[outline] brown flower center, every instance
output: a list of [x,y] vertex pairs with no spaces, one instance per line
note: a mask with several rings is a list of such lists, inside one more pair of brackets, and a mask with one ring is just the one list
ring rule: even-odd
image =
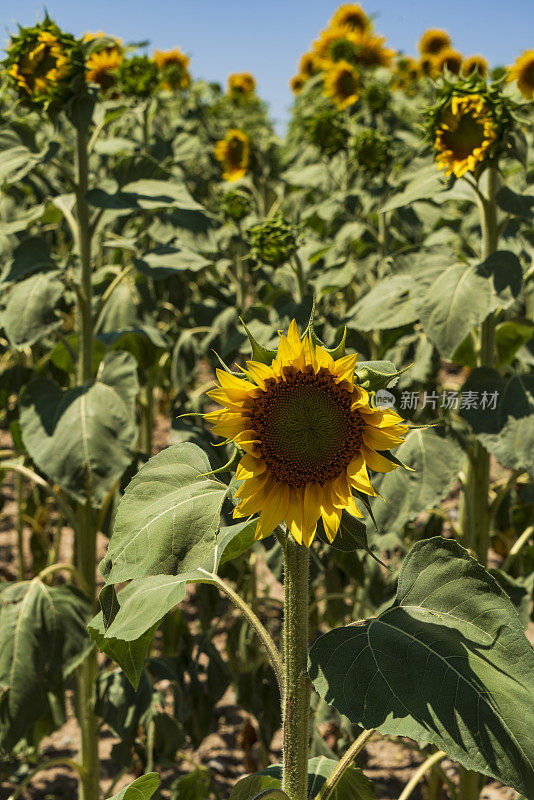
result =
[[252,401],[250,412],[250,427],[255,431],[260,442],[258,447],[269,471],[274,479],[295,488],[311,483],[321,484],[340,475],[361,448],[364,421],[359,413],[351,411],[352,393],[335,382],[331,374],[323,369],[316,375],[310,367],[306,373],[286,368],[283,380],[270,379],[262,393]]
[[469,114],[465,114],[459,121],[456,129],[442,132],[442,141],[445,146],[452,151],[455,158],[460,160],[466,158],[473,153],[474,149],[481,146],[485,138],[484,127],[484,123]]

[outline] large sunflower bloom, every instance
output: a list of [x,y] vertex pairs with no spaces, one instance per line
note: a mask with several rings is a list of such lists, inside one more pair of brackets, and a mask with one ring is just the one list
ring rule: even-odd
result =
[[366,67],[379,66],[389,67],[395,54],[394,50],[385,47],[386,38],[382,36],[365,34],[353,34],[356,53],[355,63],[359,64]]
[[324,92],[341,111],[357,102],[360,96],[360,92],[361,86],[359,74],[355,67],[347,61],[343,60],[332,64],[325,74],[324,83]]
[[337,10],[332,17],[330,23],[330,27],[345,27],[352,31],[365,32],[371,29],[372,25],[371,20],[359,4],[343,4]]
[[234,511],[234,517],[246,517],[260,513],[255,533],[257,540],[268,535],[284,520],[296,541],[309,547],[314,537],[320,519],[330,542],[334,540],[339,528],[343,510],[357,517],[363,516],[352,495],[353,490],[372,496],[376,495],[369,478],[368,468],[380,472],[388,472],[397,466],[382,453],[400,444],[407,429],[395,411],[371,408],[368,393],[353,382],[357,355],[345,356],[336,360],[323,347],[314,345],[309,334],[301,341],[296,323],[292,321],[287,336],[281,335],[276,357],[270,366],[250,360],[242,378],[217,369],[220,387],[208,393],[223,409],[207,414],[205,418],[214,423],[214,432],[234,441],[244,453],[235,473],[242,483],[235,495],[239,502]]
[[190,86],[191,78],[188,68],[191,59],[177,47],[172,50],[166,51],[155,50],[154,54],[154,58],[157,67],[163,74],[164,79],[162,83],[162,87],[169,90],[180,89],[185,90]]
[[228,93],[241,95],[246,97],[251,95],[255,92],[256,86],[256,81],[252,74],[248,72],[244,72],[242,73],[238,73],[230,74],[228,78]]
[[508,81],[515,81],[519,90],[526,99],[530,99],[534,98],[534,50],[526,50],[516,60],[513,66],[508,70]]
[[37,38],[37,42],[34,48],[17,63],[12,65],[8,72],[14,78],[19,86],[30,95],[38,95],[46,93],[49,87],[56,85],[68,76],[70,67],[69,61],[58,38],[53,34],[47,31],[39,31]]
[[418,47],[422,56],[427,55],[433,56],[438,55],[441,51],[450,47],[452,43],[449,35],[446,31],[439,29],[429,29],[424,32],[419,41]]
[[451,48],[446,48],[435,58],[435,64],[437,72],[442,72],[446,69],[454,75],[459,75],[463,62],[463,57],[461,53]]
[[227,134],[224,140],[218,141],[215,146],[215,157],[222,163],[223,169],[223,179],[230,181],[235,181],[243,177],[247,172],[249,164],[250,154],[250,141],[248,136],[243,132],[237,129],[230,129]]
[[436,158],[439,169],[445,169],[445,175],[453,174],[459,178],[469,171],[474,171],[477,164],[485,159],[492,144],[497,138],[496,126],[490,110],[481,95],[474,94],[463,96],[453,96],[436,130],[435,148],[439,151]]

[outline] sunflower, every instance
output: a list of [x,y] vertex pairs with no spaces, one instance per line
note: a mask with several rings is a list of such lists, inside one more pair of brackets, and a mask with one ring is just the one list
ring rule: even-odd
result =
[[223,179],[230,181],[235,181],[243,177],[247,172],[249,164],[250,154],[250,142],[249,138],[243,131],[236,129],[230,129],[227,134],[224,140],[218,141],[215,146],[215,157],[222,163],[223,169]]
[[351,355],[334,360],[324,347],[314,344],[309,333],[302,340],[294,320],[290,325],[287,336],[281,335],[276,356],[270,365],[249,360],[243,376],[235,376],[222,370],[216,370],[220,386],[207,394],[224,408],[207,414],[206,419],[214,424],[214,432],[234,441],[244,453],[237,468],[236,477],[243,482],[236,493],[238,501],[233,517],[245,517],[260,513],[255,533],[257,539],[267,536],[284,520],[299,545],[311,546],[320,519],[330,541],[334,540],[339,528],[343,510],[356,517],[363,516],[353,497],[352,490],[376,497],[367,468],[380,472],[392,471],[397,465],[386,456],[389,449],[402,443],[407,428],[395,411],[371,408],[368,392],[353,382],[357,356]]
[[527,99],[532,99],[534,96],[534,50],[526,50],[516,60],[513,66],[509,68],[507,77],[509,81],[515,81],[520,92]]
[[446,69],[454,75],[459,75],[463,62],[463,57],[461,53],[451,48],[446,48],[435,58],[435,64],[437,72],[442,72]]
[[345,28],[339,28],[324,29],[313,45],[312,54],[315,58],[318,65],[324,70],[329,62],[337,62],[344,60],[355,64],[357,52],[357,35],[353,32]]
[[353,34],[356,51],[356,56],[355,63],[367,67],[380,66],[389,67],[396,51],[385,47],[386,37],[367,34]]
[[340,62],[332,64],[325,74],[324,83],[324,92],[340,110],[342,110],[356,103],[360,96],[360,77],[358,72],[353,65],[346,61],[340,61]]
[[302,91],[306,82],[307,78],[306,76],[301,74],[297,74],[291,78],[290,83],[290,87],[293,93],[296,95],[300,94]]
[[251,73],[247,72],[235,73],[228,76],[228,93],[232,95],[250,96],[255,92],[256,86],[256,82]]
[[409,91],[413,90],[414,86],[417,82],[421,73],[420,67],[417,61],[413,58],[409,56],[400,56],[397,60],[394,71],[392,84],[393,88]]
[[38,32],[34,46],[15,63],[9,69],[9,73],[15,80],[18,86],[31,96],[45,95],[50,88],[55,86],[69,76],[70,64],[62,45],[57,36],[47,30],[43,30]]
[[484,161],[491,146],[497,137],[495,122],[488,106],[480,95],[473,94],[462,96],[453,96],[443,115],[436,132],[435,147],[438,152],[436,159],[439,169],[445,169],[445,175],[453,174],[458,178],[463,176],[466,172],[474,170],[478,162]]
[[478,73],[479,77],[483,78],[487,75],[489,66],[488,62],[482,55],[473,55],[466,58],[463,63],[461,71],[464,76],[469,76],[476,72]]
[[334,14],[330,22],[330,27],[345,27],[352,31],[365,32],[371,29],[372,24],[370,19],[359,4],[345,4],[340,6]]
[[441,51],[450,47],[452,43],[449,35],[446,31],[439,29],[429,29],[424,32],[419,41],[418,46],[420,54],[433,56],[438,55]]
[[427,77],[434,78],[438,76],[438,71],[436,65],[436,57],[428,55],[423,55],[418,62],[419,68],[421,74]]
[[154,54],[154,58],[157,68],[163,74],[162,88],[170,90],[180,89],[185,90],[190,86],[191,79],[188,67],[191,59],[177,47],[172,50],[166,51],[155,50]]
[[299,60],[299,74],[306,77],[311,77],[316,74],[321,70],[321,66],[313,52],[305,52]]
[[88,71],[86,75],[86,80],[99,85],[104,92],[114,86],[117,80],[117,72],[123,60],[123,53],[117,46],[100,50],[91,54],[86,63]]

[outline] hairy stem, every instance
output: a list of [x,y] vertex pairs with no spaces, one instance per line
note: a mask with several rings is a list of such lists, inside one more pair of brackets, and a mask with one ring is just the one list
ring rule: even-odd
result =
[[309,748],[309,718],[311,683],[307,670],[308,640],[309,560],[309,550],[288,535],[285,545],[284,580],[285,597],[283,635],[285,684],[286,691],[283,706],[283,767],[282,788],[291,800],[306,800],[307,792],[307,772]]
[[416,771],[410,780],[406,785],[399,798],[399,800],[407,800],[421,779],[430,768],[448,755],[442,751],[437,751],[424,761]]
[[78,345],[79,349],[78,364],[78,380],[79,384],[91,381],[93,376],[93,329],[92,306],[91,255],[91,239],[89,215],[89,210],[86,197],[88,189],[88,153],[87,149],[88,139],[86,130],[80,127],[76,131],[76,207],[78,228],[77,235],[77,241],[81,268],[78,303],[79,312],[78,331]]

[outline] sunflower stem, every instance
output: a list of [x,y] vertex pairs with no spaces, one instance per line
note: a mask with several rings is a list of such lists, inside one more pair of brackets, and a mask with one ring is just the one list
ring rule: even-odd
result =
[[284,585],[285,596],[283,634],[285,686],[285,697],[283,707],[283,767],[282,788],[291,800],[306,800],[307,792],[307,774],[309,747],[309,719],[311,684],[307,669],[308,643],[309,556],[308,547],[298,544],[289,533],[285,542]]

